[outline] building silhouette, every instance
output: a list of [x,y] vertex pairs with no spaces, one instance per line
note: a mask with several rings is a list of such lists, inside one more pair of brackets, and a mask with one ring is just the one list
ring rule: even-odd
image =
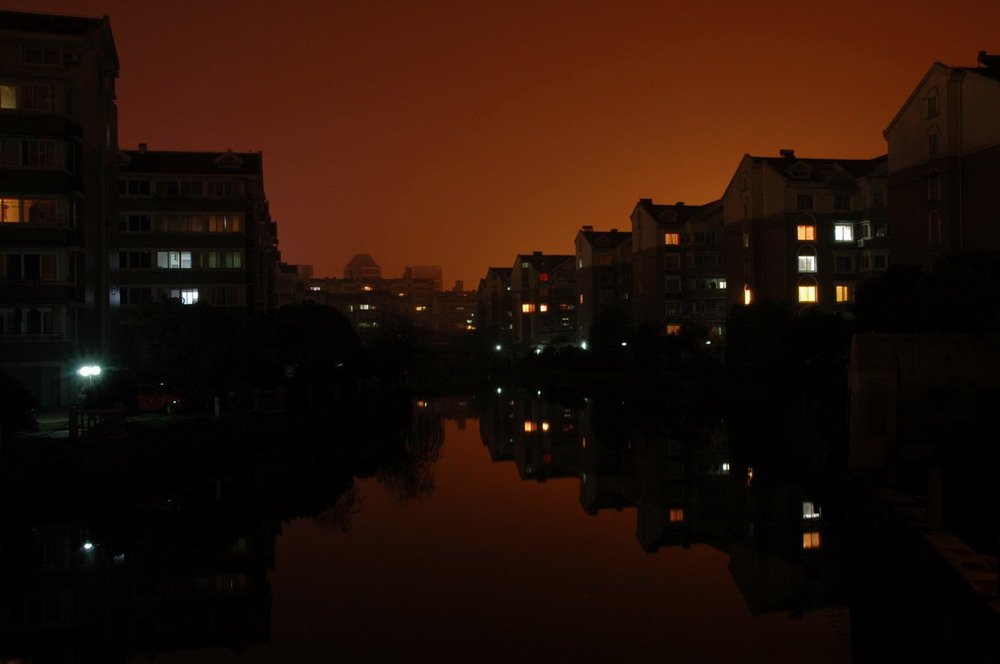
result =
[[932,65],[883,132],[889,147],[888,167],[889,217],[892,228],[893,257],[901,263],[932,267],[940,257],[963,251],[1000,248],[1000,226],[996,223],[1000,199],[1000,130],[996,120],[1000,112],[1000,56],[980,52],[977,67],[950,67],[938,62]]
[[537,251],[529,255],[518,255],[511,272],[511,285],[513,317],[512,340],[514,344],[532,346],[545,345],[555,342],[572,342],[576,335],[576,281],[575,256],[546,254]]
[[793,150],[782,150],[779,157],[744,156],[723,195],[725,270],[729,305],[750,304],[762,298],[790,302],[827,311],[844,310],[853,300],[857,282],[887,269],[890,255],[886,205],[886,156],[869,159],[821,159],[797,157]]
[[76,362],[92,362],[107,355],[115,319],[108,295],[112,284],[112,270],[107,258],[115,241],[115,182],[117,151],[117,112],[114,92],[119,64],[109,20],[0,11],[0,312],[0,367],[29,386],[43,404],[64,403],[75,391]]
[[276,224],[270,219],[263,178],[263,161],[261,153],[150,151],[141,143],[138,150],[122,150],[119,159],[118,300],[124,309],[141,302],[170,298],[189,304],[200,302],[248,314],[266,311],[277,306],[278,257]]
[[576,260],[577,306],[577,340],[586,340],[595,317],[604,309],[615,306],[627,311],[631,305],[630,300],[632,288],[632,254],[631,233],[612,229],[608,231],[594,231],[592,226],[583,226],[582,230],[578,232],[575,241]]

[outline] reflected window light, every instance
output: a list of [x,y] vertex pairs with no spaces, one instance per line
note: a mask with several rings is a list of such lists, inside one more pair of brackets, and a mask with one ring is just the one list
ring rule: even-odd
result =
[[811,501],[805,501],[802,503],[803,519],[809,520],[812,519],[817,519],[821,518],[821,509]]
[[807,532],[803,534],[803,549],[817,549],[821,547],[821,536],[820,532]]

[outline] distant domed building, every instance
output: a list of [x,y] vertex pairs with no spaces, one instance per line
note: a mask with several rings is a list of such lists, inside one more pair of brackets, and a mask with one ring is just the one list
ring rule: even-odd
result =
[[370,255],[361,253],[354,256],[344,268],[344,279],[355,281],[373,281],[382,279],[381,269]]

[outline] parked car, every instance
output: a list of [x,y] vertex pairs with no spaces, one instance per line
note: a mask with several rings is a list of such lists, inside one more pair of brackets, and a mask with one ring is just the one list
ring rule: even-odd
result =
[[141,384],[137,386],[136,409],[141,412],[154,412],[177,413],[189,411],[191,404],[179,391],[164,383],[157,384]]

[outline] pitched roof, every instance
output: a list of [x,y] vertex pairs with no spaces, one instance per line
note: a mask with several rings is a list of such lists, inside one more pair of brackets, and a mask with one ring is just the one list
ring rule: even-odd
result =
[[83,35],[107,21],[107,17],[97,18],[46,14],[0,10],[0,30],[7,31],[75,35]]
[[119,167],[122,173],[196,174],[228,174],[259,175],[262,168],[262,153],[210,152],[154,151],[141,150],[120,150]]
[[[825,181],[836,180],[842,173],[854,179],[870,175],[887,161],[887,155],[866,159],[816,158],[798,158],[793,153],[788,156],[774,157],[750,156],[755,160],[768,165],[789,179],[807,181]],[[792,171],[797,171],[799,175],[791,176]]]
[[672,218],[671,221],[681,223],[692,217],[701,211],[707,205],[689,205],[680,202],[670,205],[654,204],[651,199],[640,199],[636,206],[642,208],[653,218],[662,221]]
[[632,233],[615,230],[609,231],[603,231],[583,230],[578,233],[583,236],[591,245],[603,248],[615,248],[626,242],[631,240]]

